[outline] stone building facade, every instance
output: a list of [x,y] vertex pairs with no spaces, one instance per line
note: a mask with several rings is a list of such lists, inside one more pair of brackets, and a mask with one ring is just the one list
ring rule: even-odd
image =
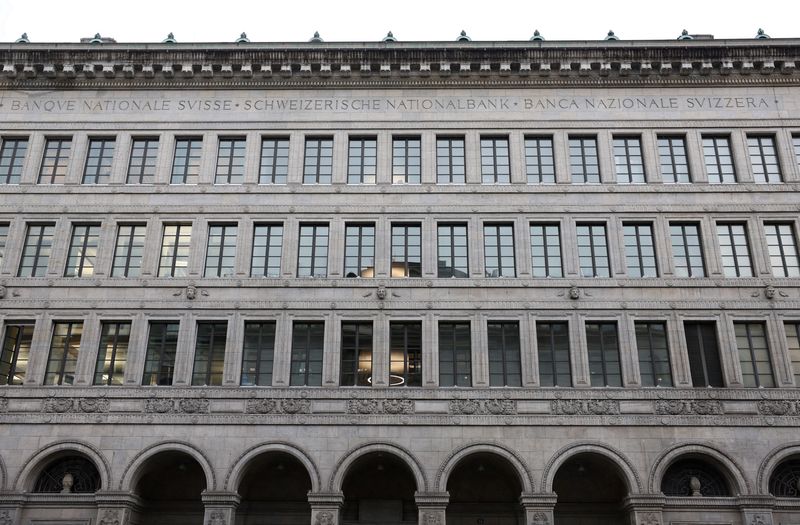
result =
[[800,205],[800,41],[760,38],[751,40],[684,39],[679,41],[378,43],[234,44],[13,44],[0,47],[0,382],[0,525],[286,524],[421,523],[428,525],[669,524],[800,525],[800,270],[797,241]]

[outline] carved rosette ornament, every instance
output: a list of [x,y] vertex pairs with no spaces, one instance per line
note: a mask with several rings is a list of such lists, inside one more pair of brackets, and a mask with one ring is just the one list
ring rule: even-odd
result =
[[757,404],[759,414],[777,416],[790,415],[795,413],[795,405],[788,401],[782,401],[761,400]]
[[118,510],[106,510],[103,516],[100,520],[98,525],[121,525],[120,516]]
[[335,521],[333,513],[329,511],[322,511],[317,513],[315,520],[315,525],[334,525]]
[[[8,411],[8,403],[9,405],[8,399],[4,398],[0,398],[0,413],[4,413]],[[0,525],[2,525],[1,522]]]
[[110,401],[105,398],[84,398],[78,400],[78,407],[80,411],[87,413],[107,413],[110,408]]
[[531,525],[549,525],[549,520],[547,515],[543,511],[534,513]]
[[226,519],[224,513],[221,511],[212,511],[209,518],[208,525],[227,525]]
[[208,413],[209,411],[209,401],[206,399],[197,399],[191,398],[189,399],[182,399],[178,401],[178,405],[179,411],[187,414]]
[[65,398],[49,398],[44,400],[43,404],[42,411],[48,413],[63,413],[70,412],[74,410],[75,403],[73,399]]
[[7,288],[4,286],[0,286],[0,299],[2,299],[6,297],[7,293]]
[[248,399],[245,408],[245,412],[249,414],[306,414],[310,413],[310,401],[306,399],[291,399]]
[[724,411],[721,403],[716,400],[658,400],[655,404],[655,413],[661,415],[723,415]]
[[772,521],[770,517],[761,514],[757,514],[752,516],[751,520],[749,521],[749,525],[772,525]]
[[146,413],[164,414],[174,413],[193,414],[205,414],[209,413],[209,400],[200,398],[188,398],[175,400],[169,399],[150,398],[146,401],[145,410]]
[[484,400],[462,399],[455,399],[450,401],[449,408],[449,413],[455,415],[515,415],[517,411],[516,401],[508,399],[494,399]]
[[150,413],[154,413],[161,414],[170,413],[174,411],[174,401],[171,399],[161,399],[151,398],[146,401],[145,412]]
[[552,413],[560,415],[617,415],[620,411],[618,401],[606,399],[600,400],[580,400],[554,399],[551,404]]
[[640,523],[642,525],[660,525],[660,521],[658,517],[655,513],[652,512],[644,514]]
[[13,521],[14,521],[10,514],[11,511],[5,510],[1,511],[0,512],[0,525],[13,525]]
[[430,512],[424,512],[421,521],[423,525],[442,525],[442,520],[440,513]]

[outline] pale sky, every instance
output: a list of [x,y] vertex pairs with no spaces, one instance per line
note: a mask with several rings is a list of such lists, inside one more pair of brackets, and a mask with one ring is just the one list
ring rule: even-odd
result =
[[685,27],[691,33],[713,34],[717,38],[752,38],[761,26],[773,38],[799,37],[800,0],[673,0],[669,1],[637,0],[393,0],[260,0],[0,0],[0,42],[13,42],[25,31],[33,42],[77,42],[96,33],[114,38],[119,42],[160,42],[172,31],[179,42],[232,42],[243,30],[253,42],[305,42],[318,30],[325,41],[379,41],[390,29],[400,41],[436,40],[453,42],[463,28],[473,40],[527,40],[536,28],[549,40],[600,40],[610,28],[623,39],[675,39]]

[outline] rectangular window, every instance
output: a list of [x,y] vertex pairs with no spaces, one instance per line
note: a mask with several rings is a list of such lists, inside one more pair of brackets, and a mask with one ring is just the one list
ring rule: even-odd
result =
[[775,277],[800,277],[800,263],[798,259],[798,253],[796,239],[793,227],[791,223],[769,223],[765,225],[766,236],[772,272]]
[[786,322],[784,326],[786,334],[790,361],[792,366],[796,387],[800,387],[800,322]]
[[154,182],[157,168],[157,160],[159,141],[157,138],[136,138],[132,140],[130,160],[128,166],[127,181],[128,184],[151,184]]
[[439,387],[446,387],[458,386],[463,388],[472,386],[471,371],[471,331],[469,322],[440,322],[438,327],[439,349]]
[[71,148],[72,142],[71,138],[48,138],[46,141],[38,181],[39,184],[63,184],[66,178],[71,154]]
[[485,277],[516,277],[515,254],[513,224],[484,224],[484,245]]
[[377,156],[377,140],[374,138],[350,138],[348,150],[348,184],[374,184],[376,180]]
[[717,228],[723,269],[725,277],[753,277],[751,261],[745,224],[737,223],[718,223]]
[[202,157],[202,138],[177,138],[175,144],[175,151],[170,182],[172,184],[197,184],[199,179],[200,166]]
[[230,277],[234,275],[235,265],[236,248],[238,233],[238,226],[235,224],[210,224],[208,231],[208,240],[205,269],[205,277]]
[[8,237],[9,225],[8,223],[0,223],[0,267],[2,267],[3,260],[5,257],[6,246]]
[[532,256],[532,277],[546,277],[559,278],[563,277],[562,260],[560,236],[560,226],[557,224],[530,224],[530,237]]
[[217,386],[222,384],[227,333],[227,322],[198,322],[192,379],[192,386]]
[[219,140],[215,180],[215,184],[242,184],[244,180],[246,145],[246,138],[220,138]]
[[55,225],[51,224],[28,224],[27,229],[26,236],[19,268],[18,273],[18,277],[41,277],[46,275],[52,248]]
[[259,184],[286,184],[288,173],[290,142],[289,138],[262,138],[261,147],[261,156],[259,174]]
[[389,382],[390,386],[408,386],[417,387],[422,386],[422,322],[391,322],[390,327],[390,371]]
[[330,184],[332,179],[333,161],[333,138],[307,138],[305,141],[305,151],[303,181],[304,184]]
[[615,387],[622,387],[621,367],[618,340],[617,325],[613,322],[592,322],[586,324],[586,335],[590,374],[590,384],[594,387],[610,386]]
[[105,138],[101,139],[89,139],[88,150],[84,172],[83,180],[83,184],[106,184],[110,181],[113,164],[114,153],[116,142],[114,138]]
[[724,387],[723,377],[716,332],[715,324],[706,322],[685,322],[684,327],[693,387]]
[[747,136],[748,153],[753,171],[754,179],[756,183],[778,183],[782,182],[782,176],[774,136]]
[[793,135],[792,138],[793,147],[797,164],[800,165],[800,135]]
[[283,234],[283,226],[279,224],[255,224],[254,229],[253,248],[251,270],[251,277],[279,277],[281,274],[281,265]]
[[290,386],[321,386],[324,344],[324,322],[294,322],[292,339]]
[[91,224],[87,225],[74,225],[70,245],[64,277],[91,277],[94,273],[99,242],[100,228],[100,224]]
[[646,182],[645,177],[643,158],[640,139],[637,137],[615,137],[613,140],[613,150],[614,154],[616,175],[618,184],[642,184]]
[[438,277],[443,278],[449,278],[453,277],[464,278],[469,277],[468,242],[468,226],[465,224],[439,224],[437,227]]
[[451,137],[453,138],[437,137],[437,184],[463,184],[466,182],[465,177],[465,143],[463,138]]
[[355,277],[370,278],[374,277],[375,233],[375,228],[374,224],[347,224],[345,230],[345,245],[344,274],[346,278]]
[[597,140],[593,137],[569,137],[569,144],[570,168],[572,183],[578,183],[582,184],[587,183],[600,184],[600,174],[597,147]]
[[776,387],[775,383],[766,332],[766,327],[764,323],[756,322],[738,322],[734,324],[736,339],[743,379],[744,387],[764,387],[769,388]]
[[164,225],[159,266],[159,277],[186,277],[188,273],[191,237],[192,228],[191,224],[170,224]]
[[170,386],[173,382],[180,322],[150,322],[145,365],[142,382],[142,386]]
[[691,183],[691,176],[687,152],[685,137],[665,136],[658,136],[657,143],[662,177],[664,183]]
[[537,340],[537,349],[539,365],[539,372],[540,386],[547,387],[559,386],[564,387],[572,387],[568,322],[536,322]]
[[705,277],[705,272],[703,252],[699,229],[699,225],[691,223],[670,223],[670,230],[671,243],[673,255],[674,269],[676,277]]
[[482,184],[506,184],[510,183],[510,169],[509,146],[508,138],[504,137],[482,137],[480,141]]
[[141,270],[142,259],[144,253],[146,234],[146,225],[142,224],[133,224],[129,225],[120,225],[118,230],[111,275],[113,277],[139,277]]
[[245,322],[241,378],[241,386],[271,386],[274,360],[276,325],[274,321]]
[[730,138],[722,136],[712,136],[702,138],[704,156],[706,168],[708,175],[709,183],[714,184],[721,184],[736,183],[736,176],[733,158],[731,151]]
[[421,277],[421,226],[418,224],[392,224],[392,231],[391,264],[391,277]]
[[421,139],[418,137],[393,137],[393,155],[392,170],[393,184],[421,184]]
[[329,228],[327,224],[305,224],[300,226],[300,233],[298,259],[298,277],[327,277],[327,265],[329,232]]
[[669,354],[666,323],[662,322],[635,322],[635,329],[642,386],[647,387],[659,386],[668,387],[673,386]]
[[19,184],[22,172],[28,145],[28,138],[1,138],[2,142],[0,145],[0,184]]
[[94,385],[122,385],[124,381],[124,371],[126,367],[131,329],[131,322],[102,322],[101,337],[96,363],[94,381]]
[[56,322],[53,326],[53,330],[44,383],[46,385],[73,385],[83,327],[82,322]]
[[525,137],[524,141],[527,179],[528,184],[553,184],[556,182],[555,177],[555,168],[552,138],[546,137]]
[[24,384],[30,358],[30,353],[34,329],[34,322],[5,322],[5,335],[4,335],[0,357],[0,385],[20,385]]
[[340,386],[372,386],[372,357],[373,325],[371,321],[365,322],[342,322],[341,347],[341,367]]
[[594,277],[605,278],[610,277],[610,265],[608,245],[605,225],[599,224],[577,224],[577,242],[580,268],[582,277]]
[[521,363],[519,329],[519,322],[488,322],[487,327],[487,333],[490,386],[521,386]]
[[643,224],[625,223],[623,225],[626,261],[628,276],[636,278],[651,277],[658,277],[658,272],[652,228],[652,224]]

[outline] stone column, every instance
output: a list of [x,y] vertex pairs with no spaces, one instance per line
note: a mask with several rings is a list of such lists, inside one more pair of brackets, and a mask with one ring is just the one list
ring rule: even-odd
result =
[[547,494],[527,493],[523,492],[520,496],[520,503],[524,510],[525,514],[525,525],[552,525],[554,522],[553,510],[556,503],[557,497],[554,493]]
[[666,499],[661,495],[639,494],[635,494],[627,496],[623,503],[623,507],[628,513],[630,525],[664,525],[662,510]]
[[316,493],[308,492],[308,500],[311,507],[311,525],[338,525],[340,522],[340,510],[344,502],[344,495],[340,492],[318,492]]
[[202,494],[202,499],[205,509],[203,525],[233,525],[235,521],[235,513],[240,501],[240,497],[236,492],[216,491],[204,491]]
[[16,525],[21,522],[19,520],[23,506],[25,501],[22,495],[15,494],[0,491],[0,525]]
[[743,525],[772,525],[775,523],[773,519],[772,510],[774,503],[774,498],[771,496],[750,495],[740,497],[737,502],[740,509]]
[[128,525],[140,506],[140,499],[136,496],[128,492],[116,491],[102,491],[95,494],[97,505],[97,510],[96,521],[97,525]]
[[415,500],[418,510],[419,519],[418,523],[421,525],[446,525],[446,508],[449,501],[449,494],[446,492],[415,492]]

